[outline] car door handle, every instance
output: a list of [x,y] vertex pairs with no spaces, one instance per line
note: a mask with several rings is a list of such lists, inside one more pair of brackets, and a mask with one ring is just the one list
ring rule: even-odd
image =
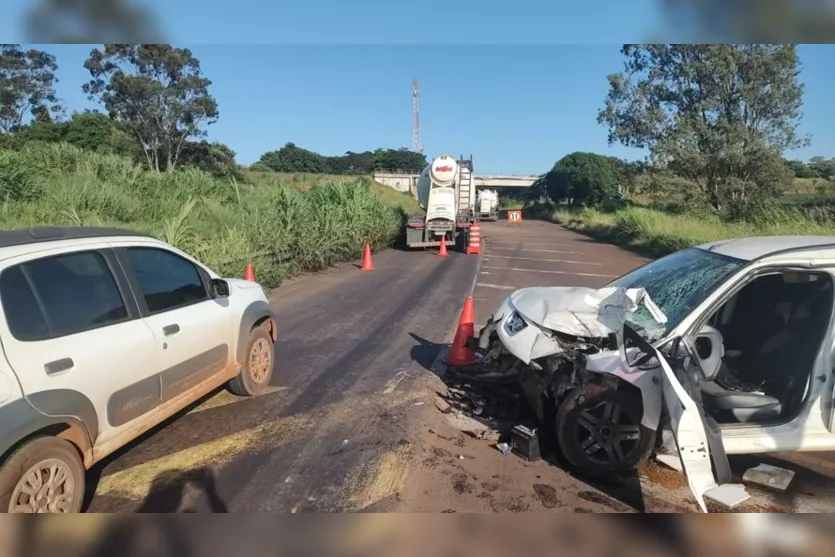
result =
[[163,327],[163,333],[167,336],[173,335],[179,332],[180,328],[178,324],[173,324]]
[[45,364],[44,367],[47,375],[53,375],[68,371],[74,367],[74,361],[70,358],[65,358],[57,360]]

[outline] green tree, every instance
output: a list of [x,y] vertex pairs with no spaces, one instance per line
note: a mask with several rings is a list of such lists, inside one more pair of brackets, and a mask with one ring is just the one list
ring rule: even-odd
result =
[[218,177],[225,178],[232,178],[239,181],[243,180],[243,176],[235,160],[236,153],[223,143],[203,141],[197,142],[187,142],[183,147],[180,158],[181,165],[197,167]]
[[649,148],[653,162],[660,168],[671,170],[695,184],[701,197],[718,210],[728,200],[747,201],[755,196],[761,199],[778,195],[792,178],[781,158],[784,150],[804,146],[809,141],[797,135],[803,88],[798,81],[799,61],[795,45],[686,45],[653,44],[649,45],[624,45],[622,52],[626,59],[625,72],[609,76],[609,91],[605,106],[599,113],[598,122],[609,126],[609,143],[619,142],[632,147]]
[[786,165],[796,178],[813,178],[817,177],[815,172],[811,169],[809,165],[799,160],[787,160]]
[[271,151],[262,155],[258,162],[276,172],[296,172],[319,173],[323,174],[330,173],[330,167],[326,158],[319,154],[296,146],[295,144],[289,142],[280,149],[276,151]]
[[815,156],[810,159],[808,166],[814,177],[822,178],[828,180],[835,179],[835,158],[826,159],[826,158],[819,156]]
[[416,173],[421,172],[428,162],[424,154],[414,152],[406,148],[395,149],[378,149],[373,154],[375,161],[374,169],[377,170]]
[[75,112],[69,120],[61,122],[43,121],[37,121],[20,129],[17,133],[13,134],[15,148],[30,142],[66,142],[81,148],[94,151],[118,154],[129,157],[136,161],[142,161],[142,152],[135,141],[118,127],[117,123],[112,120],[105,115],[94,111],[86,111],[81,113]]
[[424,155],[412,152],[404,148],[398,149],[380,149],[358,153],[349,151],[342,156],[324,156],[315,152],[301,148],[292,143],[288,143],[278,151],[271,151],[263,154],[256,166],[249,167],[251,170],[268,168],[278,172],[298,172],[343,174],[350,175],[369,174],[377,170],[399,171],[409,173],[419,173],[428,164]]
[[175,48],[168,44],[108,44],[100,49],[93,49],[85,65],[93,78],[82,87],[88,97],[99,101],[127,133],[136,138],[143,149],[149,168],[157,171],[174,169],[178,164],[182,150],[187,141],[207,135],[203,127],[216,122],[218,115],[217,103],[208,91],[211,81],[202,75],[199,62],[187,48]]
[[54,87],[57,80],[55,73],[58,66],[54,56],[36,49],[22,50],[18,44],[2,44],[0,48],[0,133],[11,133],[18,130],[31,119],[38,121],[52,121],[52,115],[61,113],[61,107]]
[[621,161],[606,156],[593,153],[575,152],[561,158],[547,174],[544,179],[546,191],[551,199],[557,202],[568,201],[572,206],[583,205],[596,205],[616,195],[618,191],[619,174],[622,170],[618,165]]

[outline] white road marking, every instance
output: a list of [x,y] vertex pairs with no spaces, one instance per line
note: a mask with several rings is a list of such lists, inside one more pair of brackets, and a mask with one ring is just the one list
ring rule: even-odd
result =
[[573,247],[569,244],[563,244],[547,242],[532,242],[522,241],[520,242],[507,242],[491,243],[491,246],[517,246],[521,245],[528,246],[546,246],[556,248],[560,248]]
[[503,285],[498,285],[486,283],[476,283],[476,286],[480,287],[496,289],[507,290],[517,290],[518,287]]
[[616,278],[618,275],[612,275],[592,273],[572,272],[566,271],[544,270],[520,268],[505,268],[501,267],[483,266],[485,268],[508,271],[542,273],[575,276],[601,277],[606,278]]
[[492,257],[506,259],[510,259],[529,260],[545,262],[554,262],[571,264],[594,265],[601,265],[603,264],[598,262],[576,261],[572,260],[550,259],[544,259],[528,257],[504,256],[497,255],[493,255]]
[[502,247],[491,247],[491,249],[500,250],[508,250],[532,252],[537,252],[556,253],[567,254],[582,255],[584,252],[570,251],[551,250],[543,249],[527,249],[519,247],[520,248]]

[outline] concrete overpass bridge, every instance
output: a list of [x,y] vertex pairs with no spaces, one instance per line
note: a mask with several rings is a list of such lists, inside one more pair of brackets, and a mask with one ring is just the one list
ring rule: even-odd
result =
[[[520,175],[500,175],[474,174],[473,178],[476,188],[526,188],[531,186],[540,176]],[[413,192],[416,186],[419,174],[390,173],[382,172],[375,172],[374,177],[375,181],[403,192]]]

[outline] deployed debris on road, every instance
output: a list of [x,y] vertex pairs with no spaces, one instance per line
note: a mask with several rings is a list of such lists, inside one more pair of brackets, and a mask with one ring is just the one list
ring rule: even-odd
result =
[[672,469],[680,472],[683,471],[679,454],[656,454],[655,457],[656,461]]
[[795,476],[795,472],[791,470],[786,469],[763,463],[757,466],[747,469],[743,476],[743,481],[782,491],[786,490]]
[[704,497],[712,500],[723,505],[729,509],[733,509],[751,498],[743,486],[739,484],[722,484],[704,492]]
[[535,428],[533,430],[522,425],[517,425],[511,431],[511,446],[514,452],[529,461],[538,461],[541,457],[538,439]]

